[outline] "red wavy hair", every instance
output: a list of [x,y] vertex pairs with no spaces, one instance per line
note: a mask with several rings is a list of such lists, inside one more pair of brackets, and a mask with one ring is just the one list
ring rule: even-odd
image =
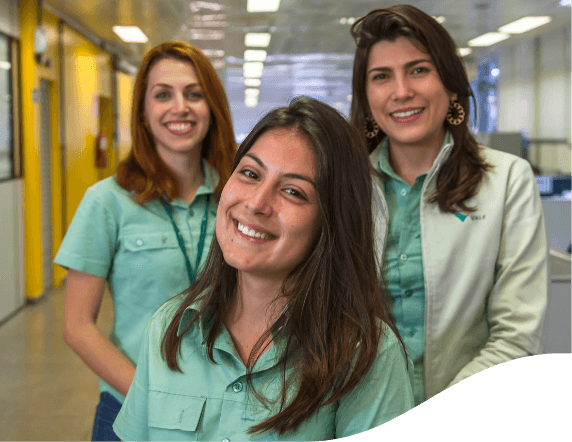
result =
[[211,113],[211,125],[202,143],[201,157],[206,159],[218,172],[219,180],[215,193],[217,201],[232,171],[233,159],[236,152],[236,146],[227,96],[216,72],[209,60],[200,50],[188,42],[172,41],[156,46],[147,53],[141,65],[136,78],[133,94],[131,128],[133,140],[131,149],[126,159],[119,164],[116,176],[117,183],[126,190],[134,191],[138,194],[136,199],[140,204],[165,194],[170,200],[178,197],[180,192],[178,180],[157,154],[153,136],[144,116],[144,105],[149,71],[159,60],[171,58],[190,62],[196,70],[198,78]]

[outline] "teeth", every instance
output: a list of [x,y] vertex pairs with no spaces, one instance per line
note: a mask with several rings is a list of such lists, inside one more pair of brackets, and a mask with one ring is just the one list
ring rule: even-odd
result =
[[391,114],[391,116],[398,118],[406,118],[420,113],[423,109],[418,109],[414,110],[405,112],[396,112]]
[[242,225],[239,221],[237,224],[238,229],[244,234],[248,236],[257,238],[262,239],[269,239],[270,236],[264,233],[256,232],[254,230],[250,229],[246,226]]
[[167,125],[170,130],[180,131],[184,131],[190,129],[191,125],[191,123],[172,123]]

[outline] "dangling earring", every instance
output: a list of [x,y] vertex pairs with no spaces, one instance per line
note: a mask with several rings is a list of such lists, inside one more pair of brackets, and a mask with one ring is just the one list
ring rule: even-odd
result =
[[446,118],[447,122],[452,125],[456,126],[461,124],[464,120],[465,116],[465,112],[461,104],[456,101],[451,101]]
[[364,122],[364,127],[363,127],[365,134],[366,137],[371,139],[372,138],[376,137],[380,129],[379,125],[377,123],[371,114],[372,113],[367,113]]

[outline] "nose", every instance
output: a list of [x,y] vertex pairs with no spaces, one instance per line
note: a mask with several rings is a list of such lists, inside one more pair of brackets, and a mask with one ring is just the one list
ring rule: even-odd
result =
[[173,101],[173,111],[179,113],[185,113],[189,111],[189,109],[188,104],[183,95],[184,94],[176,94]]
[[261,183],[260,185],[256,186],[246,200],[247,207],[255,214],[265,216],[269,216],[273,213],[276,200],[276,196],[273,187],[268,183]]
[[393,95],[396,100],[402,100],[410,98],[413,96],[413,90],[412,86],[411,81],[406,75],[400,75],[396,77],[395,82],[395,86],[394,90]]

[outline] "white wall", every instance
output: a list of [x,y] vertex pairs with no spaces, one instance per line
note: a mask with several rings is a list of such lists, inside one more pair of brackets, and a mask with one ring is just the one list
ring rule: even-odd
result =
[[19,17],[19,0],[0,0],[0,32],[1,32],[12,37],[19,38],[20,34]]
[[563,139],[569,142],[560,144],[545,144],[530,147],[529,160],[544,172],[553,173],[570,173],[572,159],[570,146],[571,102],[570,41],[570,23],[566,25],[537,35],[528,40],[501,46],[497,49],[500,73],[498,88],[499,92],[499,132],[523,132],[528,139]]

